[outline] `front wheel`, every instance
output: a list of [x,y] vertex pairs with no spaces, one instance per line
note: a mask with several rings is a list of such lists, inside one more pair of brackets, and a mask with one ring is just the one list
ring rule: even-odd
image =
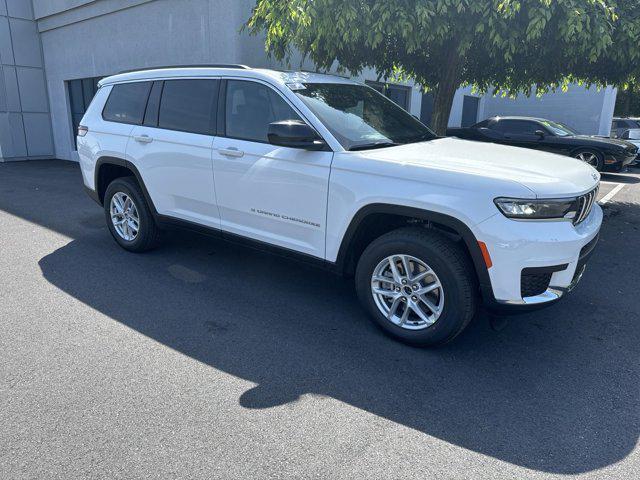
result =
[[582,161],[594,167],[596,170],[601,171],[604,164],[604,160],[602,154],[596,151],[587,149],[583,149],[573,153],[574,158]]
[[411,227],[397,230],[382,236],[370,244],[360,258],[356,273],[356,287],[360,301],[378,326],[388,334],[406,343],[418,346],[432,346],[447,343],[461,333],[475,315],[477,308],[477,293],[475,272],[467,256],[457,243],[436,231]]

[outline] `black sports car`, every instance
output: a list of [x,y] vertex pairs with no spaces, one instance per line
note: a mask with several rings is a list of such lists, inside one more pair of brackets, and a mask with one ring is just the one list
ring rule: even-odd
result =
[[446,135],[470,140],[497,143],[526,148],[541,150],[577,158],[590,164],[600,171],[618,172],[635,160],[638,155],[638,147],[626,141],[601,137],[580,135],[565,125],[548,120],[538,118],[520,117],[492,117],[468,128],[449,128]]

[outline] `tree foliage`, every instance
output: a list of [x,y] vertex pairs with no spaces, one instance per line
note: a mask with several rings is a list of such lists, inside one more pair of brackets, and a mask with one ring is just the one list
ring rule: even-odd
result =
[[247,25],[252,34],[266,33],[266,49],[275,59],[287,61],[295,50],[309,57],[319,69],[338,68],[356,75],[365,68],[374,68],[382,78],[403,76],[414,79],[425,88],[435,92],[434,123],[440,134],[445,129],[454,94],[459,86],[473,85],[481,92],[493,87],[510,94],[520,91],[530,94],[535,83],[539,92],[561,87],[575,81],[601,85],[611,83],[623,86],[637,76],[640,52],[640,0],[258,0]]

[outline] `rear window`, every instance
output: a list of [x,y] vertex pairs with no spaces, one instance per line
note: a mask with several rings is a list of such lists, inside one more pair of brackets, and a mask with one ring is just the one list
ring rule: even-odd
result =
[[218,90],[218,80],[169,80],[164,82],[164,85],[160,107],[158,124],[159,128],[202,134],[213,134],[215,127],[215,118]]
[[137,82],[115,85],[112,89],[103,111],[103,119],[115,122],[131,124],[141,124],[144,116],[148,95],[151,88],[152,82]]

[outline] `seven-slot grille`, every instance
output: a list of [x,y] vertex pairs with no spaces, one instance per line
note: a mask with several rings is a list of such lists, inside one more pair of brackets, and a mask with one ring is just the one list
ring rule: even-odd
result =
[[577,213],[573,223],[576,225],[580,223],[586,219],[590,213],[594,203],[596,201],[599,189],[599,186],[595,188],[595,189],[588,193],[577,198]]

